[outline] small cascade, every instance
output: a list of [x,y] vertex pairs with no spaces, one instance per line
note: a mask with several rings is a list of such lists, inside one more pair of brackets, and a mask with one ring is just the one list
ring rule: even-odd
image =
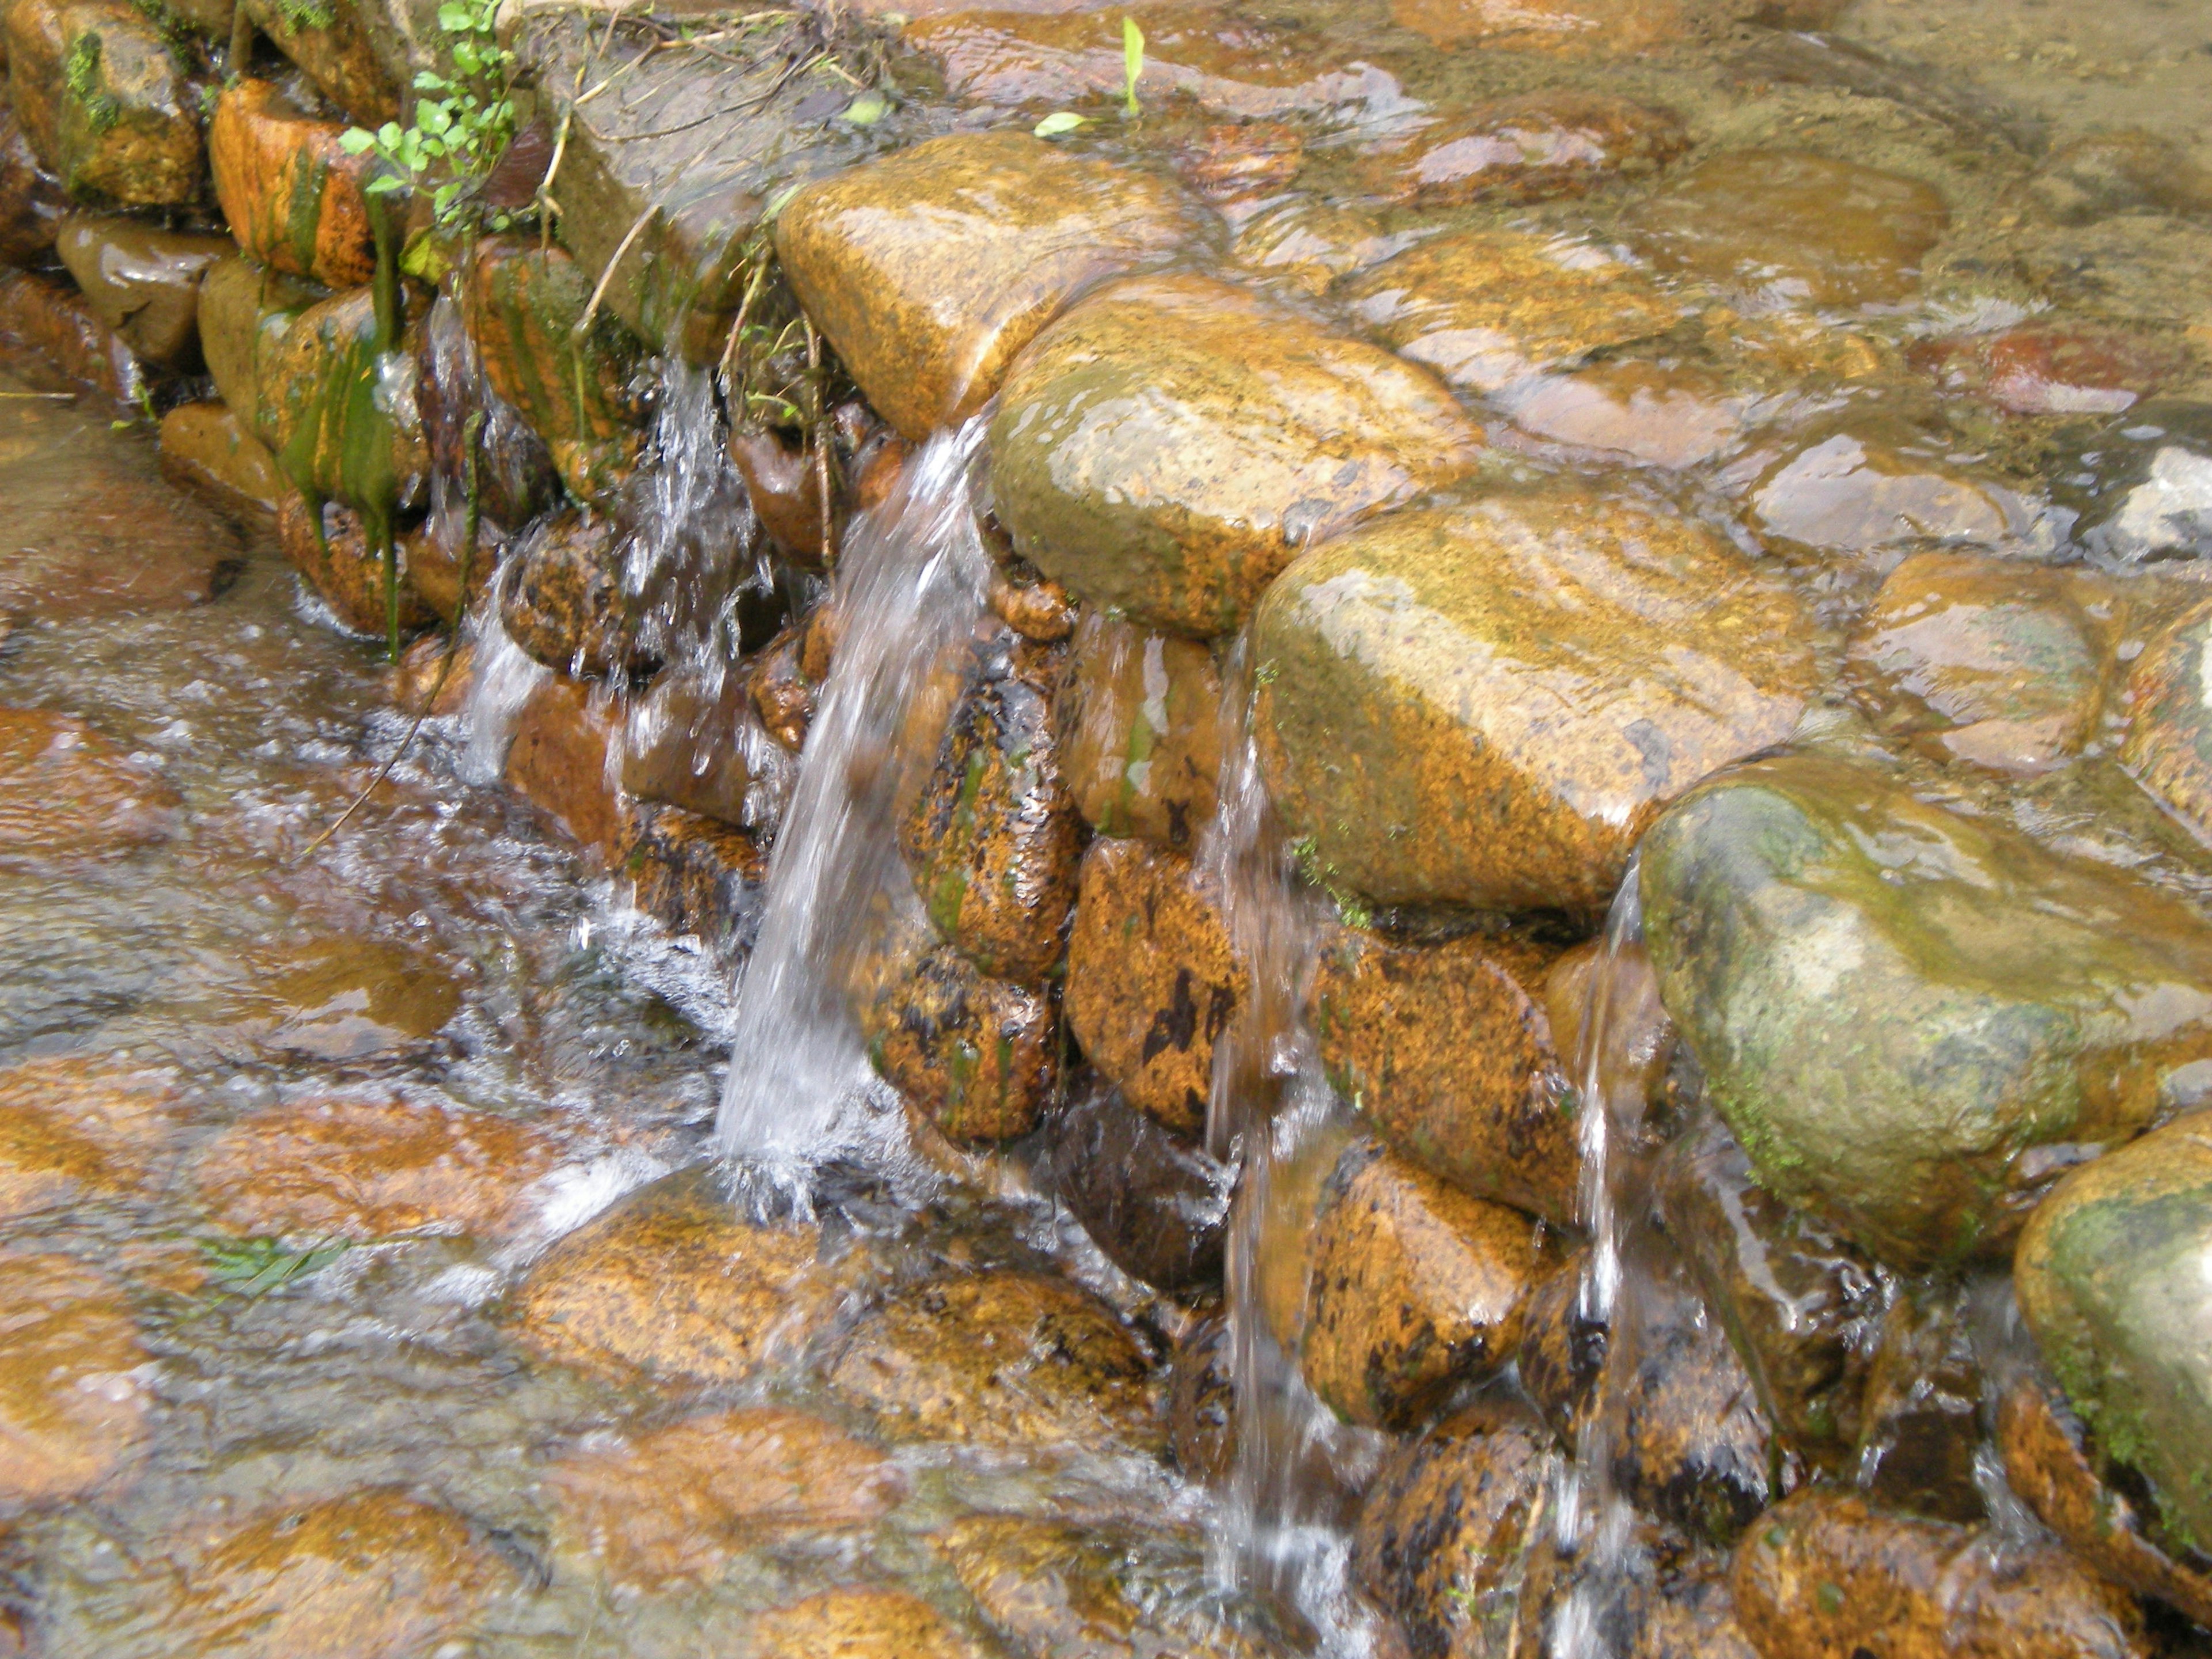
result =
[[465,624],[474,654],[469,695],[463,711],[464,744],[458,763],[463,779],[483,786],[496,782],[503,774],[508,740],[515,719],[537,688],[551,678],[551,671],[531,657],[507,633],[501,617],[501,596],[512,568],[499,571]]
[[933,757],[908,738],[910,716],[955,652],[967,646],[983,612],[991,566],[976,520],[971,474],[985,429],[980,418],[934,438],[912,458],[889,499],[854,521],[845,543],[832,599],[841,622],[838,644],[770,860],[761,930],[738,988],[732,1064],[718,1123],[722,1153],[773,1188],[796,1192],[805,1170],[848,1135],[873,1081],[847,995],[854,969],[915,902],[896,842],[896,802]]

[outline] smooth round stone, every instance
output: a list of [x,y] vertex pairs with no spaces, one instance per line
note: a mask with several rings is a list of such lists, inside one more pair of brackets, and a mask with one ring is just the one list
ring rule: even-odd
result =
[[878,964],[868,971],[884,975],[864,999],[860,1018],[874,1069],[899,1091],[908,1109],[945,1135],[963,1143],[1009,1139],[1030,1133],[1054,1093],[1060,1073],[1058,1004],[1050,992],[988,977],[951,945],[939,945],[908,958]]
[[169,232],[126,218],[78,214],[61,228],[55,252],[100,318],[143,359],[188,370],[199,364],[196,321],[198,288],[208,268],[235,250],[229,237]]
[[339,938],[271,953],[265,975],[249,995],[249,1005],[267,1012],[253,1024],[262,1047],[341,1060],[418,1044],[433,1037],[451,1021],[460,1006],[461,988],[456,978],[434,959],[389,941],[357,936]]
[[1180,1139],[1151,1117],[1130,1106],[1112,1085],[1096,1077],[1073,1092],[1048,1124],[1048,1147],[1042,1172],[1050,1188],[1110,1261],[1137,1280],[1170,1291],[1218,1280],[1234,1170]]
[[2027,324],[1991,335],[1924,342],[1908,355],[1912,364],[1934,374],[1945,390],[1979,396],[2008,413],[2032,416],[2121,413],[2189,371],[2185,354],[2136,333],[2088,325]]
[[181,405],[163,417],[160,430],[161,459],[165,477],[214,495],[221,502],[273,514],[289,489],[271,454],[229,408],[218,402]]
[[149,1426],[149,1369],[153,1363],[118,1285],[103,1273],[65,1255],[24,1253],[0,1254],[0,1508],[76,1498],[117,1480],[137,1462]]
[[1759,483],[1750,499],[1749,522],[1760,535],[1838,553],[1863,554],[1934,544],[1992,547],[2026,541],[2037,529],[2035,506],[2009,488],[1970,477],[1936,459],[1845,433],[1824,438],[1779,464]]
[[1701,163],[1675,180],[1638,215],[1642,239],[1659,261],[1717,282],[1820,306],[1850,306],[1903,298],[1917,286],[1920,261],[1948,227],[1948,211],[1939,192],[1917,179],[1800,152],[1754,150],[1727,153]]
[[1578,448],[1613,453],[1647,465],[1679,471],[1713,462],[1737,447],[1758,408],[1755,399],[1731,387],[1718,374],[1691,366],[1627,358],[1607,361],[1572,373],[1533,376],[1502,389],[1496,402],[1518,427],[1538,436]]
[[1261,280],[1279,280],[1315,296],[1325,295],[1334,282],[1367,270],[1403,251],[1413,239],[1407,232],[1387,230],[1378,215],[1360,207],[1325,201],[1304,192],[1296,191],[1243,206],[1231,252],[1236,264]]
[[73,719],[42,710],[0,708],[0,858],[64,859],[111,856],[167,840],[174,829],[179,802],[167,786],[111,742]]
[[1550,92],[1494,100],[1457,112],[1424,131],[1403,149],[1374,155],[1362,167],[1363,181],[1370,191],[1395,201],[1433,207],[1485,201],[1528,201],[1583,194],[1615,177],[1648,173],[1681,154],[1689,143],[1687,131],[1674,113],[1606,94]]
[[928,1603],[908,1593],[887,1589],[849,1588],[823,1592],[751,1620],[755,1659],[993,1659],[975,1639]]

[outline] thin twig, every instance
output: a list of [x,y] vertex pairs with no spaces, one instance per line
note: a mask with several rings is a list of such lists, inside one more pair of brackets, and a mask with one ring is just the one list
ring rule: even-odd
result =
[[824,568],[834,568],[833,511],[830,483],[829,422],[826,409],[826,381],[819,334],[810,319],[804,319],[807,349],[816,471],[821,528],[821,553]]

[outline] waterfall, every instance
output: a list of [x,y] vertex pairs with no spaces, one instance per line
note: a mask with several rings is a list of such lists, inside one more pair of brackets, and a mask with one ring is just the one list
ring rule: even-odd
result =
[[908,731],[910,713],[972,637],[983,615],[991,566],[977,526],[971,474],[985,431],[981,416],[933,438],[910,459],[890,498],[854,521],[847,536],[831,598],[841,622],[838,642],[769,865],[761,933],[738,984],[732,1064],[717,1127],[722,1154],[789,1195],[803,1194],[805,1172],[858,1128],[872,1078],[847,994],[854,970],[915,902],[896,841],[896,805],[934,759],[934,732],[925,749]]

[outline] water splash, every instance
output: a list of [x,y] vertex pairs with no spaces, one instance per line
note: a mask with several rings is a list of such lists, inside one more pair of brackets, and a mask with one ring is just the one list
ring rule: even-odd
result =
[[831,602],[838,607],[842,633],[769,867],[762,930],[738,988],[733,1057],[717,1127],[720,1152],[776,1192],[801,1196],[805,1175],[860,1129],[873,1081],[847,994],[855,968],[915,902],[896,842],[896,803],[934,757],[934,733],[925,750],[908,728],[930,684],[968,645],[982,617],[991,566],[976,521],[972,473],[984,430],[981,417],[936,437],[911,458],[890,498],[856,520],[847,539]]

